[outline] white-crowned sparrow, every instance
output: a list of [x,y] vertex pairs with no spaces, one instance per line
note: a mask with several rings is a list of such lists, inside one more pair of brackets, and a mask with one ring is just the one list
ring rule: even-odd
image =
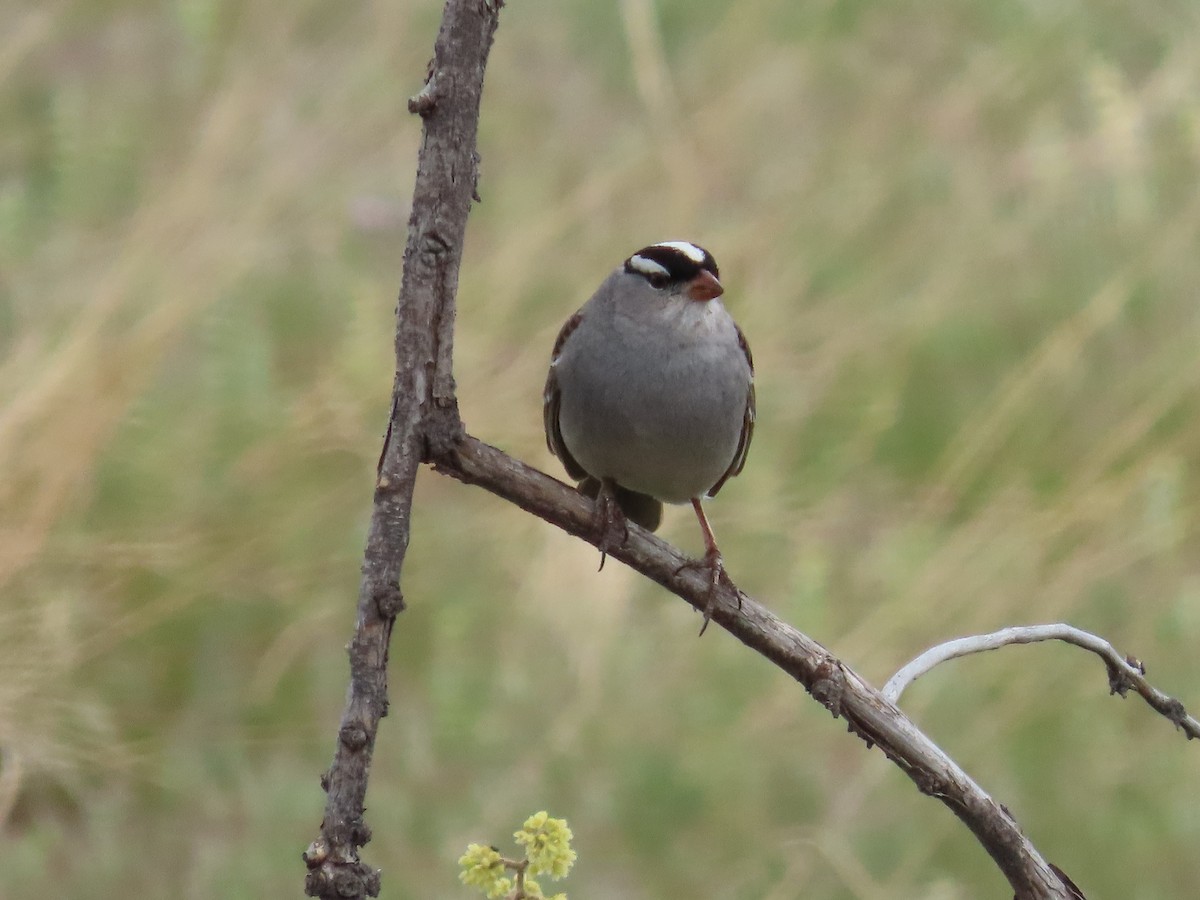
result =
[[691,503],[702,529],[706,551],[702,565],[710,569],[713,588],[724,575],[722,557],[701,505],[701,497],[715,495],[744,465],[756,418],[752,357],[744,336],[719,299],[723,291],[716,262],[706,250],[690,242],[669,241],[642,248],[611,273],[585,305],[566,322],[555,343],[544,393],[544,424],[549,448],[560,460],[581,491],[596,498],[602,552],[624,539],[626,517],[653,532],[661,521],[662,503]]

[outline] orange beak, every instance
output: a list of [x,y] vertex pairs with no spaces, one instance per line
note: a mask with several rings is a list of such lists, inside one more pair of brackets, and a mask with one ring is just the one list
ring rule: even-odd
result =
[[704,302],[716,298],[723,294],[723,288],[718,279],[708,270],[703,270],[688,284],[687,293],[692,300]]

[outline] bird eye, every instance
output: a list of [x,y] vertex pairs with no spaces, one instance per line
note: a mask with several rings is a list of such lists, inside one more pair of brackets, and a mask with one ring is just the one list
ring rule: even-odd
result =
[[667,275],[659,273],[653,273],[646,276],[650,285],[656,289],[663,289],[668,283],[669,279]]

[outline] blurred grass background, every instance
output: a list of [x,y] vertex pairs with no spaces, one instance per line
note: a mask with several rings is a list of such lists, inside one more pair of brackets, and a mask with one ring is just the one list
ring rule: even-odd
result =
[[[483,203],[472,215],[460,295],[456,366],[466,424],[477,435],[560,475],[542,444],[539,391],[556,329],[622,257],[654,239],[689,237],[712,249],[758,362],[759,426],[747,469],[710,508],[731,571],[745,588],[879,683],[917,651],[948,637],[1018,623],[1069,620],[1144,658],[1160,687],[1200,706],[1200,304],[1200,11],[1190,0],[918,3],[511,0],[491,59],[480,137]],[[390,385],[392,316],[420,126],[404,102],[420,85],[441,12],[437,1],[275,4],[219,0],[0,2],[0,897],[299,897],[303,848],[315,836],[343,693],[361,547]],[[718,631],[697,642],[695,614],[615,564],[596,574],[596,552],[481,492],[423,472],[392,660],[392,712],[382,725],[370,791],[368,861],[384,869],[384,897],[460,897],[455,861],[468,841],[499,842],[539,807],[570,819],[581,859],[566,886],[575,898],[1006,898],[1011,892],[961,825],[770,667]],[[1080,651],[1044,644],[947,665],[907,694],[904,705],[1094,898],[1194,898],[1200,878],[1200,765],[1195,750],[1139,702],[1108,699],[1101,665]],[[680,510],[664,534],[695,551],[695,523]]]

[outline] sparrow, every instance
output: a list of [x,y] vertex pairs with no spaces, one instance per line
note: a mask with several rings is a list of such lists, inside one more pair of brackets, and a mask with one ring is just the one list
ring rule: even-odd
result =
[[727,577],[717,541],[702,507],[702,498],[715,496],[728,479],[742,472],[755,424],[754,367],[746,337],[720,301],[723,291],[715,258],[702,247],[688,241],[665,241],[637,250],[607,277],[590,299],[564,324],[554,345],[542,400],[547,445],[583,493],[594,498],[602,558],[627,537],[627,519],[653,532],[661,522],[663,503],[692,505],[706,545],[703,559],[684,564],[710,570],[710,593],[701,634],[710,620],[717,584]]

